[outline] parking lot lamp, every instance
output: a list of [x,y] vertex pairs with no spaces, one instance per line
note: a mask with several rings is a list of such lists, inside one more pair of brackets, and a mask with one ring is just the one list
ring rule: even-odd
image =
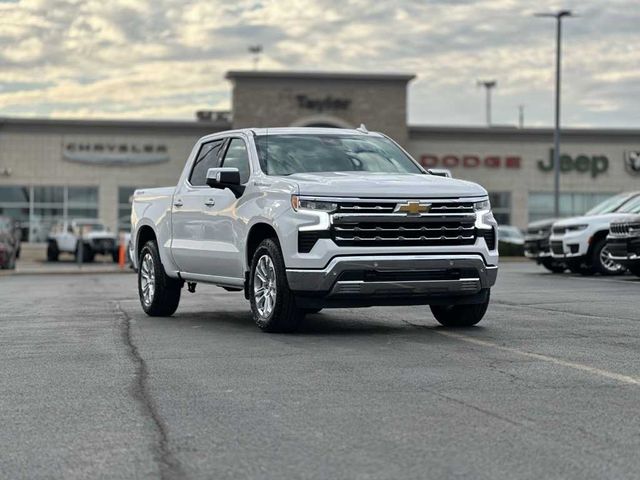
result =
[[562,18],[574,16],[570,10],[560,10],[560,11],[548,13],[535,13],[536,17],[556,18],[556,67],[555,90],[555,111],[554,144],[553,159],[554,165],[554,215],[557,219],[560,215],[559,201],[560,197],[560,116],[561,80],[561,48]]

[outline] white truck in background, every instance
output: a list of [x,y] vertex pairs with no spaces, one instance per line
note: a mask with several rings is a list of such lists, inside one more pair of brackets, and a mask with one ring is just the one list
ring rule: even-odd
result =
[[385,135],[360,129],[280,128],[275,129],[245,129],[218,133],[201,138],[194,147],[176,187],[141,189],[133,194],[131,256],[138,273],[138,290],[143,311],[152,316],[171,315],[176,311],[184,283],[194,292],[197,281],[211,283],[232,291],[243,291],[250,304],[255,323],[265,331],[293,331],[305,315],[325,308],[420,304],[429,305],[437,321],[448,326],[471,326],[483,319],[498,271],[497,226],[490,209],[487,192],[477,184],[445,177],[423,169],[410,155]]

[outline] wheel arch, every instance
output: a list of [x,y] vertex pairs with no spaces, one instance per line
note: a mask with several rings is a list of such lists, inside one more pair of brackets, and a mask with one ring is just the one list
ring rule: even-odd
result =
[[153,240],[157,243],[157,236],[154,230],[151,226],[147,225],[142,225],[139,229],[137,233],[137,237],[135,245],[136,247],[135,249],[136,261],[139,257],[142,249],[145,244],[149,241]]
[[607,229],[605,230],[598,230],[592,234],[590,238],[589,247],[587,253],[587,257],[591,257],[595,244],[599,242],[601,240],[607,237],[609,230]]
[[245,274],[249,271],[252,257],[261,242],[269,237],[275,239],[278,244],[280,243],[276,229],[268,223],[263,222],[259,222],[251,226],[247,236],[247,240],[245,246]]

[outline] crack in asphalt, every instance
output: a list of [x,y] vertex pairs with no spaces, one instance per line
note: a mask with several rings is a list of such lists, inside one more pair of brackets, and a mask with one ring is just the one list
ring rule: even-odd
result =
[[153,422],[156,439],[153,447],[153,451],[162,479],[170,479],[183,478],[184,476],[181,466],[169,448],[168,429],[149,390],[149,371],[147,365],[133,339],[131,328],[131,318],[122,308],[119,302],[115,302],[116,315],[120,317],[119,328],[122,340],[127,350],[127,354],[135,367],[135,375],[130,388],[133,397],[140,405],[143,415]]

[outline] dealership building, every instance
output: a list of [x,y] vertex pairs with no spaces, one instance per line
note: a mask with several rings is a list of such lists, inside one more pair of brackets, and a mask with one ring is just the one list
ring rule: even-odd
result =
[[[0,118],[0,215],[9,215],[21,219],[30,241],[44,241],[52,222],[64,218],[100,218],[115,231],[128,228],[131,195],[135,188],[174,185],[194,142],[203,135],[233,128],[294,126],[355,127],[365,123],[367,129],[384,132],[396,140],[424,166],[450,169],[454,177],[478,182],[489,191],[498,222],[524,227],[529,221],[553,216],[552,130],[535,128],[419,126],[407,124],[407,92],[414,75],[243,71],[231,71],[225,76],[232,84],[232,107],[230,112],[199,111],[193,121],[132,121],[29,119]],[[586,129],[564,129],[562,134],[560,207],[563,216],[579,214],[608,196],[626,190],[640,190],[640,130]]]

